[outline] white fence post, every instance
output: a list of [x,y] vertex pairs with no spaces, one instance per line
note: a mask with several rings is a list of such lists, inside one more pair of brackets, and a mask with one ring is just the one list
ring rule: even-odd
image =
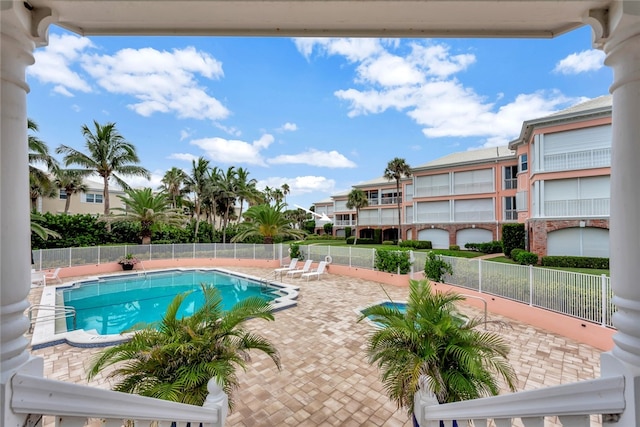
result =
[[608,307],[607,298],[608,296],[606,275],[602,273],[601,278],[601,300],[602,298],[601,305],[601,314],[602,316],[601,321],[601,325],[606,328],[607,322],[606,322]]
[[69,267],[72,267],[72,249],[70,246],[69,251]]
[[100,265],[101,261],[101,246],[98,246],[98,257],[97,255],[98,261],[98,265]]
[[43,251],[41,248],[39,251],[39,270],[42,270],[43,266],[42,255],[43,255]]
[[256,245],[254,242],[253,247],[253,258],[255,261],[256,257]]
[[484,260],[480,259],[478,261],[478,269],[479,277],[478,292],[481,293],[482,293],[482,269],[483,261]]
[[374,248],[370,249],[372,250],[372,269],[375,270],[375,253],[376,253]]
[[196,244],[194,241],[193,245],[192,254],[192,259],[195,259],[196,257]]
[[352,265],[352,254],[351,250],[352,248],[350,245],[349,247],[349,266],[351,269]]
[[175,245],[176,244],[172,243],[172,260],[176,259],[175,258]]
[[237,259],[237,245],[238,244],[234,243],[234,259]]
[[530,292],[529,299],[529,305],[533,307],[533,294],[534,290],[533,283],[533,266],[529,264],[529,294]]

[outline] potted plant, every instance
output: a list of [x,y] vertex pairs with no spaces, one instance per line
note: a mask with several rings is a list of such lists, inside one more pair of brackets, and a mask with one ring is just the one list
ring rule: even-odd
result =
[[511,391],[515,391],[516,375],[508,360],[509,344],[501,335],[478,328],[482,323],[482,319],[469,319],[456,308],[456,303],[464,300],[464,296],[453,292],[435,292],[428,280],[410,280],[409,296],[405,312],[398,308],[375,305],[363,310],[359,321],[369,318],[380,325],[367,339],[367,354],[371,363],[379,367],[383,384],[390,398],[401,408],[405,408],[413,419],[413,426],[419,425],[414,415],[414,397],[422,387],[425,392],[432,393],[439,403],[449,403],[499,394],[501,379]]
[[137,258],[132,255],[134,254],[127,254],[119,259],[117,262],[121,265],[123,270],[132,270],[136,264],[140,262],[141,261]]

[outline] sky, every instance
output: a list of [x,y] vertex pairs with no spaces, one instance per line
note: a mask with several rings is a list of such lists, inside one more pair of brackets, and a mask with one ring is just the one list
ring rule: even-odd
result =
[[290,186],[287,205],[308,207],[335,194],[350,190],[352,185],[382,176],[388,162],[398,156],[414,167],[455,152],[505,145],[519,135],[523,122],[551,114],[585,100],[608,94],[613,72],[604,63],[604,52],[592,49],[589,26],[551,39],[394,39],[209,37],[133,37],[117,36],[81,37],[58,27],[50,27],[48,46],[35,49],[35,64],[28,68],[28,116],[39,125],[38,137],[46,142],[52,151],[62,144],[84,151],[83,125],[114,123],[122,135],[136,146],[142,165],[152,173],[151,180],[124,178],[132,186],[158,188],[165,172],[174,166],[191,172],[192,160],[202,156],[219,168],[242,167],[258,182],[258,188]]

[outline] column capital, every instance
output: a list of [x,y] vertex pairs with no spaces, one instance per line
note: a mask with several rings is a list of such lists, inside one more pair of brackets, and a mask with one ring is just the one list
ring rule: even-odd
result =
[[632,37],[640,34],[640,2],[633,0],[614,0],[608,8],[596,9],[589,10],[582,20],[593,28],[593,46],[598,49],[602,49],[609,53],[616,45]]
[[57,12],[47,7],[34,7],[27,1],[17,0],[0,2],[0,8],[1,24],[3,28],[2,32],[5,34],[15,35],[18,39],[26,34],[31,41],[38,47],[45,46],[48,44],[48,28],[50,24],[57,21]]

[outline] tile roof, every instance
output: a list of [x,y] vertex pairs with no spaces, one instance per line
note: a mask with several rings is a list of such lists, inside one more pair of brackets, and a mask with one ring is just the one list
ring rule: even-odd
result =
[[427,163],[415,167],[412,169],[421,169],[446,166],[453,166],[463,164],[473,163],[497,159],[515,158],[515,152],[509,149],[505,146],[499,146],[475,150],[471,150],[453,153]]

